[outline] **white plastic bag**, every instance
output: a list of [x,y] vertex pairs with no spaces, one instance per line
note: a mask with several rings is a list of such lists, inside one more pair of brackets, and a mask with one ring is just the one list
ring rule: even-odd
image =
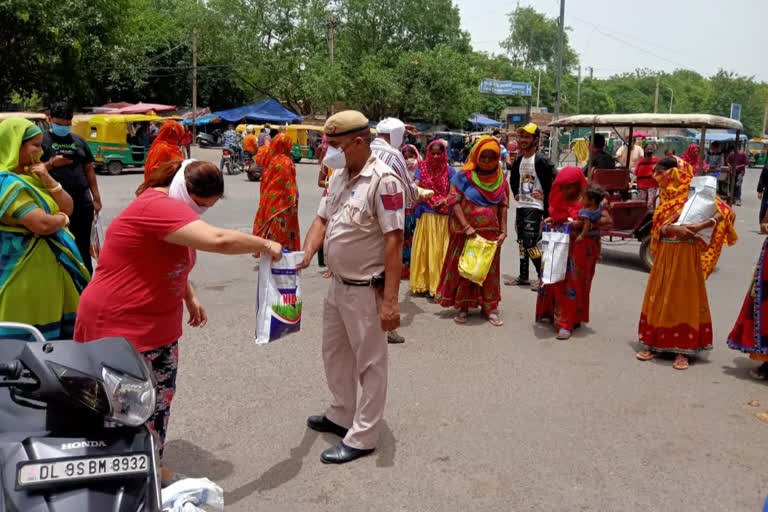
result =
[[288,334],[299,331],[301,318],[302,306],[300,279],[296,266],[303,260],[304,252],[285,252],[280,261],[275,262],[270,255],[262,253],[260,261],[257,295],[257,322],[255,340],[257,344],[265,344],[276,340]]
[[162,506],[164,512],[203,512],[202,506],[207,506],[220,511],[224,509],[224,497],[222,488],[207,478],[198,478],[200,479],[187,478],[174,483],[166,488],[162,489]]
[[[697,176],[692,179],[687,200],[680,215],[675,225],[687,225],[696,224],[712,218],[716,211],[717,187],[717,179],[713,176]],[[697,236],[701,238],[708,244],[712,234],[712,229],[711,227],[698,232]]]
[[90,241],[90,256],[97,261],[104,241],[104,231],[98,214],[96,214],[94,220],[92,227]]
[[570,223],[564,232],[551,231],[548,224],[542,234],[542,284],[546,285],[553,284],[564,280],[566,275],[570,240]]

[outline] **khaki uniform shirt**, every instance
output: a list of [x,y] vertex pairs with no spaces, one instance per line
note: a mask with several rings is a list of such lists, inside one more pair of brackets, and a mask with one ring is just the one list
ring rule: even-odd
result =
[[327,221],[324,248],[325,259],[330,271],[338,277],[349,280],[367,280],[385,270],[385,233],[404,229],[404,187],[392,169],[372,155],[358,175],[351,179],[347,169],[333,173],[327,189],[327,196],[321,200],[317,215]]

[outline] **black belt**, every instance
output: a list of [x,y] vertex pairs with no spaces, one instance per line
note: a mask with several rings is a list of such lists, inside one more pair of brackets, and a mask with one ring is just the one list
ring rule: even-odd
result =
[[365,280],[361,281],[355,280],[349,280],[342,278],[340,278],[341,282],[346,285],[350,286],[365,287],[369,287],[373,285],[371,280]]

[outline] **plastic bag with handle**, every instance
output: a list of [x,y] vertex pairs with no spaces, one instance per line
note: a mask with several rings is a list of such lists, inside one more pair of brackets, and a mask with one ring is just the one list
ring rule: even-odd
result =
[[[675,225],[687,225],[696,224],[712,218],[716,212],[717,190],[717,179],[712,176],[697,176],[692,179],[689,189],[689,196]],[[701,238],[708,244],[712,235],[713,229],[710,227],[702,230],[697,233],[697,237]]]
[[467,239],[459,261],[458,269],[460,276],[482,286],[487,276],[494,258],[498,245],[497,241],[488,240],[476,234],[474,237]]
[[98,214],[96,214],[94,220],[92,227],[90,241],[90,256],[97,261],[104,242],[104,231]]
[[553,284],[565,280],[567,270],[568,254],[570,242],[570,224],[567,225],[564,232],[552,231],[547,223],[542,234],[542,284],[547,285]]
[[299,331],[302,311],[302,298],[299,274],[296,267],[303,260],[304,252],[284,252],[282,260],[275,262],[269,254],[262,253],[259,266],[259,271],[257,297],[257,324],[255,338],[256,344],[267,344],[291,333]]

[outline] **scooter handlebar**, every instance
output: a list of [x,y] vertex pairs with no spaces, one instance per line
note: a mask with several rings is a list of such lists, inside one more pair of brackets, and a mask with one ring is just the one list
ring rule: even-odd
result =
[[21,362],[17,360],[11,361],[0,361],[0,376],[7,377],[11,379],[20,379],[23,369]]

